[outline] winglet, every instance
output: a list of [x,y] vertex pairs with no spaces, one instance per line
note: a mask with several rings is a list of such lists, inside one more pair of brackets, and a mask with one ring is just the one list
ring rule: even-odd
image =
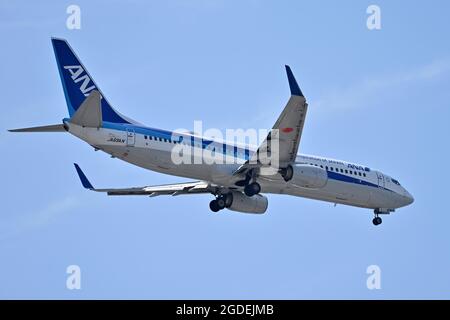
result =
[[79,164],[74,163],[74,165],[81,181],[84,188],[89,189],[94,189],[94,188],[85,175],[81,169],[78,165]]
[[291,68],[287,65],[285,65],[287,75],[289,83],[291,94],[292,95],[294,95],[304,97],[304,96],[301,90],[300,89],[298,84],[292,72]]

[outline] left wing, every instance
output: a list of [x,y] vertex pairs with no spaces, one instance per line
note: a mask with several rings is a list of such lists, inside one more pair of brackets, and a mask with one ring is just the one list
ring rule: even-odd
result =
[[84,188],[98,192],[105,192],[109,195],[146,195],[152,197],[162,195],[171,195],[173,196],[185,194],[214,193],[218,188],[217,186],[213,186],[206,182],[198,181],[183,183],[162,185],[156,186],[151,186],[128,188],[100,189],[95,189],[81,169],[77,164],[74,164],[80,179]]

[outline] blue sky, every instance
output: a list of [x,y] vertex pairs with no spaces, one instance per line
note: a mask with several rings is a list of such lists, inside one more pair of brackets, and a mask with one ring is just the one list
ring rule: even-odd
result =
[[[51,298],[250,299],[355,298],[359,299],[426,298],[450,298],[450,216],[446,205],[448,173],[444,161],[449,157],[450,43],[446,40],[450,30],[448,1],[417,2],[401,1],[207,1],[158,1],[41,1],[37,4],[23,1],[0,1],[0,36],[2,40],[0,84],[2,96],[0,126],[2,210],[0,216],[0,298]],[[194,120],[202,120],[204,128],[270,128],[290,96],[283,64],[290,64],[310,105],[299,151],[365,164],[397,178],[416,197],[413,205],[384,218],[382,226],[373,227],[371,211],[299,198],[270,195],[267,215],[255,216],[230,212],[210,213],[208,206],[211,196],[139,198],[127,197],[111,198],[82,189],[71,163],[78,162],[96,186],[120,187],[178,182],[184,180],[151,172],[111,158],[66,134],[12,134],[5,131],[10,128],[57,123],[68,114],[50,42],[50,36],[64,37],[70,42],[110,102],[123,113],[150,126],[169,129],[192,127]],[[366,7],[374,3],[381,7],[382,30],[370,31],[366,28]],[[81,30],[66,29],[66,6],[75,3],[81,7]],[[66,266],[80,265],[82,290],[66,290]],[[381,290],[366,289],[366,268],[373,263],[381,267]]]

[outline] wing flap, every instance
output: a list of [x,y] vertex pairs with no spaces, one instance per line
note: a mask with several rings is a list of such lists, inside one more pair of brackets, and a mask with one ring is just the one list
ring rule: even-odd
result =
[[128,195],[147,195],[151,197],[154,197],[162,195],[168,195],[175,196],[187,194],[202,193],[210,193],[212,189],[208,183],[201,181],[195,181],[193,182],[183,183],[163,185],[149,186],[134,188],[101,189],[92,189],[93,191],[102,192],[106,192],[109,196]]

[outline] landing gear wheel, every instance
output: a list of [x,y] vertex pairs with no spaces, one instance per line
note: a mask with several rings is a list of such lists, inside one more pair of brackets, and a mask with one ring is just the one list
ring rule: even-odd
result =
[[373,224],[377,226],[378,225],[382,223],[382,221],[381,217],[375,217],[372,222],[373,222]]
[[211,211],[216,212],[218,212],[220,209],[218,203],[218,201],[216,200],[212,200],[209,205],[209,206],[211,210]]
[[220,197],[218,198],[217,198],[216,202],[219,209],[220,210],[225,208],[226,204],[225,198],[224,197]]
[[254,195],[257,194],[261,191],[261,187],[256,181],[245,186],[244,190],[245,196],[246,194],[249,198],[250,197]]

